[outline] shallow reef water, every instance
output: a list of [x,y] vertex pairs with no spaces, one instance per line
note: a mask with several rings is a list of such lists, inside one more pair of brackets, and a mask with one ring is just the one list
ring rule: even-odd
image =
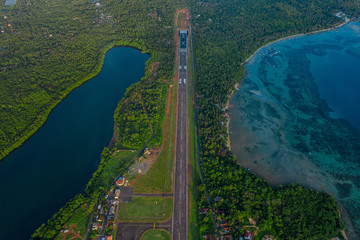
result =
[[325,32],[292,38],[276,42],[259,50],[245,65],[247,72],[239,89],[231,99],[230,112],[231,116],[230,131],[231,147],[239,162],[243,167],[250,168],[255,174],[266,179],[273,185],[297,182],[311,188],[331,194],[339,203],[349,239],[360,239],[360,74],[360,22],[350,22],[343,27]]

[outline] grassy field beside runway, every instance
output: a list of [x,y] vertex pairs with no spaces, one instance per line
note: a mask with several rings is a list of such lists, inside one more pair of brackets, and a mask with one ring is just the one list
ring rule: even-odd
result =
[[171,217],[172,203],[172,197],[133,197],[131,202],[121,204],[120,221],[124,221],[131,222],[131,221],[138,222],[149,222],[160,221],[165,220]]
[[175,130],[176,104],[177,91],[177,87],[175,84],[172,88],[170,109],[168,123],[168,130],[165,136],[165,140],[163,148],[158,158],[154,164],[148,172],[137,180],[134,187],[134,193],[153,193],[172,192],[172,171],[174,159]]
[[188,130],[189,128],[188,135],[189,140],[188,145],[189,152],[188,165],[189,167],[188,184],[188,239],[193,240],[200,239],[198,221],[198,215],[199,213],[197,203],[199,196],[197,188],[200,183],[199,173],[197,161],[197,149],[198,151],[196,128],[195,98],[194,71],[194,65],[192,53],[191,49],[191,40],[189,43],[188,70]]
[[171,238],[171,236],[169,232],[163,229],[156,229],[154,230],[149,230],[143,233],[142,237],[141,235],[141,240],[170,240]]

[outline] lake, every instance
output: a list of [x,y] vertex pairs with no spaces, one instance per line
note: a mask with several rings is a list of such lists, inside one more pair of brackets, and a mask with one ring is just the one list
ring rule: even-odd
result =
[[53,110],[44,126],[21,147],[0,162],[0,204],[1,208],[0,215],[0,239],[6,239],[19,240],[28,239],[35,229],[45,222],[69,200],[83,190],[99,163],[102,150],[109,144],[113,133],[113,115],[118,102],[123,97],[127,87],[141,79],[144,75],[145,62],[149,59],[149,55],[143,54],[137,50],[129,48],[114,48],[107,52],[102,70],[99,75],[75,90],[67,97]]
[[266,179],[273,185],[297,182],[311,188],[331,194],[340,204],[341,212],[346,225],[349,239],[360,239],[360,99],[360,22],[351,22],[340,28],[325,32],[282,40],[260,49],[245,65],[247,72],[239,89],[231,99],[230,114],[231,114],[230,131],[231,147],[239,162],[244,168],[249,168],[257,175]]

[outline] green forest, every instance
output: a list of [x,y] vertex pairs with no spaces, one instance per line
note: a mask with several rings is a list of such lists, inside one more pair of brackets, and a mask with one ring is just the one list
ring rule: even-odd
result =
[[[116,175],[123,170],[135,154],[114,158],[112,154],[116,149],[141,149],[150,138],[149,146],[160,146],[162,139],[162,126],[168,89],[172,78],[175,57],[174,20],[176,9],[192,6],[192,29],[196,62],[198,115],[200,138],[201,169],[206,184],[198,187],[201,197],[198,202],[200,210],[209,206],[204,194],[205,187],[209,192],[218,224],[226,222],[231,228],[231,234],[235,237],[242,235],[245,229],[262,234],[271,234],[280,239],[328,239],[335,236],[342,237],[340,232],[344,227],[339,215],[335,200],[327,194],[317,192],[296,184],[274,187],[241,167],[227,147],[227,134],[226,123],[228,119],[221,116],[221,109],[225,107],[236,83],[240,82],[245,72],[242,63],[261,46],[282,37],[335,26],[342,22],[333,15],[341,9],[354,17],[360,13],[360,3],[356,1],[317,0],[313,1],[297,0],[237,0],[233,1],[215,0],[180,2],[169,0],[125,0],[121,1],[105,0],[98,3],[81,0],[19,0],[14,6],[0,6],[0,159],[4,157],[30,137],[45,121],[52,109],[71,91],[99,73],[106,51],[115,46],[127,46],[137,48],[152,55],[145,67],[145,77],[127,89],[125,96],[119,103],[114,115],[115,131],[111,148],[104,149],[99,167],[88,184],[85,193],[77,196],[34,233],[33,239],[54,239],[62,228],[82,206],[91,210],[97,198]],[[199,214],[200,234],[216,234],[210,213]]]
[[335,13],[341,10],[355,17],[359,16],[360,10],[360,2],[352,1],[340,1],[264,0],[248,1],[238,0],[229,2],[221,0],[209,1],[192,1],[192,25],[197,77],[197,99],[200,146],[200,163],[205,185],[199,185],[199,191],[202,195],[198,202],[200,210],[200,235],[211,234],[215,237],[216,232],[211,213],[203,210],[210,207],[204,194],[205,186],[210,195],[217,226],[222,231],[221,225],[227,225],[231,227],[231,235],[235,237],[242,236],[245,230],[258,234],[255,239],[259,239],[266,234],[272,235],[279,239],[329,239],[336,236],[342,238],[340,231],[344,226],[339,216],[339,210],[335,201],[331,196],[294,184],[285,186],[271,187],[268,183],[236,164],[236,159],[227,147],[227,134],[226,123],[229,119],[221,115],[221,109],[225,108],[231,94],[235,89],[235,84],[241,82],[245,72],[242,63],[260,47],[270,42],[283,37],[333,27],[341,23],[341,19],[334,17]]
[[[147,142],[149,147],[160,146],[162,141],[162,126],[168,91],[173,75],[173,67],[175,59],[174,17],[178,4],[167,1],[101,1],[100,5],[89,1],[26,1],[18,0],[14,6],[0,6],[0,13],[0,125],[0,158],[4,157],[30,137],[42,125],[53,108],[74,89],[100,72],[106,52],[113,47],[120,46],[132,47],[147,53],[152,57],[146,62],[144,77],[127,89],[125,96],[119,103],[114,115],[115,131],[110,148],[105,148],[101,157],[101,163],[88,184],[84,193],[77,195],[33,234],[32,239],[55,239],[67,223],[80,220],[86,224],[97,199],[120,172],[124,171],[135,155]],[[118,149],[126,150],[118,157],[114,157],[113,153]]]
[[[166,84],[161,80],[166,80],[171,76],[174,59],[173,20],[177,4],[166,0],[146,1],[103,1],[98,5],[94,2],[79,0],[57,0],[53,1],[33,0],[19,0],[14,6],[0,6],[0,143],[0,159],[4,157],[35,133],[39,127],[43,125],[52,109],[67,95],[74,89],[100,72],[105,54],[111,48],[115,46],[128,46],[136,48],[148,53],[152,56],[150,62],[158,62],[155,76],[145,76],[150,80],[142,90],[143,98],[156,99],[163,93]],[[132,138],[123,145],[134,148],[140,144],[139,136],[131,132]],[[161,116],[155,117],[163,107],[156,110],[154,106],[148,106],[157,124],[161,121]],[[150,63],[146,67],[146,74],[150,75]],[[145,101],[146,104],[154,104],[154,101]],[[138,85],[139,90],[143,85]]]

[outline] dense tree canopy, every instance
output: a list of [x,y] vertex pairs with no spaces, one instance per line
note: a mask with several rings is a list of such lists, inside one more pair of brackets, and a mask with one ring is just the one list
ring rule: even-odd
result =
[[[360,8],[359,2],[353,1],[325,1],[321,0],[311,1],[294,0],[290,1],[280,0],[258,0],[250,1],[240,0],[230,1],[214,0],[192,1],[192,23],[197,74],[198,115],[200,132],[201,168],[207,188],[212,198],[218,222],[227,222],[232,228],[232,236],[240,236],[245,228],[253,232],[268,233],[282,239],[329,239],[337,235],[340,236],[339,230],[344,227],[339,216],[338,209],[334,199],[326,194],[317,192],[298,185],[272,187],[265,181],[255,176],[239,166],[227,146],[227,134],[226,123],[228,119],[221,114],[234,88],[235,83],[240,82],[245,72],[242,63],[260,47],[274,40],[294,34],[310,32],[315,30],[332,27],[341,23],[341,19],[334,17],[335,13],[341,10],[353,16],[358,16]],[[200,216],[201,224],[201,234],[214,232],[211,219],[208,213]],[[200,208],[209,207],[203,197],[199,202]],[[255,221],[258,228],[244,227],[250,225],[249,218]]]
[[[177,4],[162,0],[150,1],[101,1],[100,5],[96,6],[96,1],[74,0],[57,0],[53,1],[31,0],[19,0],[14,6],[0,6],[0,137],[0,159],[8,154],[11,150],[20,145],[34,133],[45,121],[51,110],[68,94],[75,88],[99,73],[106,51],[114,46],[131,46],[147,52],[153,56],[151,62],[160,62],[156,70],[157,74],[153,81],[162,79],[168,80],[172,75],[172,66],[174,61],[173,18]],[[159,84],[151,87],[164,87]],[[151,85],[146,85],[149,90]],[[152,67],[148,63],[147,68]]]
[[[175,49],[173,24],[176,7],[189,3],[164,0],[127,0],[121,1],[105,0],[98,3],[82,0],[56,0],[52,1],[34,0],[19,0],[16,5],[9,7],[0,6],[0,158],[4,156],[23,142],[43,124],[49,113],[70,91],[99,72],[106,51],[116,45],[131,46],[150,53],[152,57],[146,65],[146,76],[138,83],[131,86],[115,112],[116,132],[116,147],[138,149],[151,137],[150,120],[154,135],[150,145],[159,145],[161,141],[161,130],[169,81],[172,77]],[[272,234],[281,239],[327,239],[339,234],[339,230],[343,228],[334,199],[326,194],[313,191],[298,185],[274,187],[239,166],[227,147],[226,117],[221,116],[221,110],[225,106],[236,82],[240,82],[245,72],[241,63],[262,45],[282,37],[334,26],[341,21],[333,16],[339,9],[353,15],[359,13],[360,5],[358,1],[329,0],[236,0],[232,1],[216,0],[190,1],[192,8],[192,22],[198,82],[197,89],[201,152],[201,165],[206,187],[210,193],[219,221],[227,221],[232,228],[232,236],[239,236],[251,219],[257,223],[258,231]],[[74,210],[84,203],[91,200],[80,194],[34,234],[35,239],[53,239]],[[95,198],[115,173],[107,167],[112,157],[105,149],[100,166],[87,187],[88,197]],[[212,218],[205,214],[201,219],[201,233],[213,233]],[[126,161],[120,161],[115,169],[119,171],[124,168]],[[198,203],[202,207],[208,204],[202,197]],[[203,192],[205,186],[200,186],[198,191]]]

